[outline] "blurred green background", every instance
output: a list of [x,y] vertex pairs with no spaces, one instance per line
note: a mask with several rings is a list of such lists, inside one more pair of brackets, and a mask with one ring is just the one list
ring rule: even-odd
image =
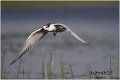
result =
[[97,7],[95,6],[104,7],[113,7],[118,6],[118,2],[116,1],[28,1],[30,2],[26,1],[6,1],[8,2],[4,1],[2,3],[2,8],[36,8],[45,7],[49,7],[54,6],[52,7],[59,6],[74,7]]

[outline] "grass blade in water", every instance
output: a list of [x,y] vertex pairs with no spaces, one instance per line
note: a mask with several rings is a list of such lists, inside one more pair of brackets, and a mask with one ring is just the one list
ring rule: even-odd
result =
[[49,79],[53,79],[53,66],[54,54],[52,54],[49,59],[47,64],[48,76]]
[[45,61],[45,54],[42,49],[42,59],[43,71],[43,78],[45,79],[49,78],[47,76],[47,69]]
[[28,74],[28,79],[31,79],[31,63],[30,66]]
[[74,76],[72,66],[73,65],[69,64],[70,73],[71,75],[71,79],[74,79]]
[[60,55],[60,65],[61,75],[61,79],[64,79],[64,66],[63,57],[64,56]]

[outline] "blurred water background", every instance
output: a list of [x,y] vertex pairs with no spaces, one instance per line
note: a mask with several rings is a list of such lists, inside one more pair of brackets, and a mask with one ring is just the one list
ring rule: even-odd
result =
[[[118,50],[119,48],[118,44],[119,32],[119,5],[117,1],[111,1],[107,2],[103,1],[99,2],[91,1],[66,2],[58,2],[50,1],[52,2],[34,1],[29,2],[23,1],[24,2],[14,1],[2,1],[1,4],[1,29],[2,27],[1,35],[2,39],[1,44],[1,51],[2,49],[1,57],[2,65],[1,63],[2,74],[2,78],[33,78],[37,79],[39,78],[43,78],[42,75],[42,51],[45,53],[46,57],[46,62],[48,58],[52,53],[55,53],[53,64],[54,63],[53,67],[54,77],[55,78],[60,78],[60,62],[59,55],[63,55],[64,67],[64,74],[66,79],[73,78],[80,79],[87,78],[85,79],[94,78],[118,78],[119,72],[119,54]],[[61,23],[66,25],[82,38],[82,39],[91,44],[89,46],[82,44],[71,36],[67,32],[59,33],[54,37],[51,33],[47,35],[41,40],[37,46],[36,46],[30,51],[25,55],[17,62],[11,66],[9,65],[13,59],[17,56],[19,51],[22,47],[23,44],[31,32],[32,32],[37,29],[41,28],[41,27],[49,22],[56,23]],[[98,72],[107,71],[111,71],[109,70],[113,71],[111,75],[90,75],[89,72],[92,71],[100,71]],[[71,78],[70,69],[70,64],[72,69],[72,76]]]

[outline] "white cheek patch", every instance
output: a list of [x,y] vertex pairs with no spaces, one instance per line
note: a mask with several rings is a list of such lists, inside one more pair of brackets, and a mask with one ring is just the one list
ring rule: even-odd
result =
[[48,30],[50,29],[46,28],[48,26],[43,26],[44,30]]
[[43,28],[46,28],[46,26],[43,26]]

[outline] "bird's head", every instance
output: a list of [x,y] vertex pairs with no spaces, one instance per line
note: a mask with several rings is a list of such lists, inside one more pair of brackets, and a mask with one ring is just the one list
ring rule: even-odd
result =
[[49,26],[50,28],[51,23],[47,23],[49,24],[43,26],[43,29],[49,31]]
[[47,25],[43,26],[43,29],[51,32],[56,30],[56,29],[53,23],[48,23]]
[[48,31],[49,30],[49,26],[43,26],[43,29]]

